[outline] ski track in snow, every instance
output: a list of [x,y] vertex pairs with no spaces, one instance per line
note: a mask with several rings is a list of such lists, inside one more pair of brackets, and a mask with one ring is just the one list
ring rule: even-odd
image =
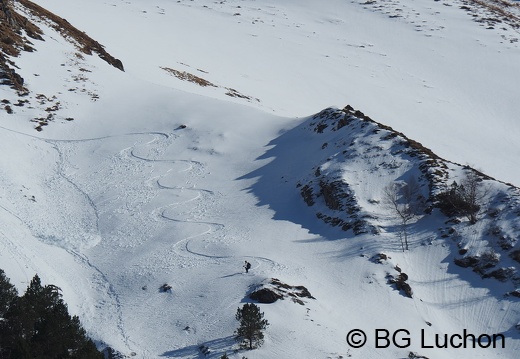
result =
[[[182,205],[200,199],[206,202],[211,200],[206,198],[208,196],[215,197],[215,192],[209,189],[200,188],[196,188],[194,183],[188,183],[189,187],[184,184],[170,185],[161,184],[162,179],[169,175],[169,171],[161,176],[153,178],[158,189],[164,190],[183,191],[191,191],[195,193],[194,197],[190,199],[182,201],[170,203],[157,209],[160,218],[167,221],[205,227],[205,229],[195,234],[180,240],[174,245],[175,251],[181,256],[184,252],[198,257],[214,259],[232,259],[236,256],[224,256],[201,252],[190,248],[190,244],[196,239],[200,239],[204,236],[216,233],[225,229],[225,224],[217,222],[203,221],[191,219],[174,217],[167,215],[168,208],[177,205]],[[185,159],[155,159],[139,154],[139,148],[135,147],[128,151],[133,158],[147,162],[156,163],[160,162],[177,163],[186,163],[188,167],[177,172],[177,173],[188,172],[195,178],[204,172],[205,167],[203,163],[197,161]],[[272,260],[267,258],[255,256],[244,256],[247,258],[255,259],[262,262],[267,262],[274,266],[280,265]],[[157,137],[148,142],[144,145],[149,151],[153,144],[161,145]],[[161,135],[167,139],[171,136],[163,133],[148,133],[148,135]]]
[[[157,189],[163,190],[182,191],[193,191],[196,195],[192,198],[188,200],[170,203],[157,209],[160,213],[160,217],[164,219],[181,223],[207,225],[209,229],[202,231],[198,234],[185,238],[183,241],[187,242],[185,246],[188,253],[203,257],[222,258],[221,256],[214,256],[189,250],[188,245],[189,240],[216,231],[211,228],[223,229],[225,225],[220,223],[216,223],[200,221],[196,221],[188,219],[171,218],[164,214],[166,209],[173,205],[180,205],[185,204],[203,197],[203,193],[214,196],[214,192],[210,190],[195,188],[193,184],[191,188],[180,184],[176,186],[169,186],[161,184],[161,178],[166,175],[151,178],[145,182],[155,181]],[[99,213],[93,199],[78,185],[64,174],[64,156],[63,152],[59,147],[59,143],[75,144],[79,144],[87,142],[109,140],[119,137],[128,136],[154,136],[154,139],[144,145],[148,150],[154,149],[153,144],[161,144],[158,140],[159,135],[165,139],[169,139],[171,135],[159,132],[142,132],[138,133],[131,133],[120,135],[77,140],[43,140],[53,145],[59,156],[59,174],[77,190],[84,195],[96,215],[97,228],[99,228]],[[204,169],[204,165],[200,162],[184,159],[153,159],[140,154],[138,146],[133,147],[120,150],[123,155],[131,157],[137,160],[152,163],[183,163],[188,165],[188,167],[177,172],[189,172],[193,174],[196,168],[200,174]]]
[[[165,214],[167,209],[175,205],[182,205],[203,198],[203,193],[210,196],[214,195],[213,191],[206,189],[197,189],[193,183],[190,188],[185,185],[179,184],[174,186],[161,184],[161,179],[170,174],[168,170],[168,172],[158,177],[155,181],[157,189],[161,190],[180,191],[191,191],[195,193],[193,197],[187,200],[173,202],[161,207],[157,208],[155,212],[164,220],[171,221],[179,223],[200,225],[207,228],[194,235],[185,238],[177,242],[176,247],[183,247],[189,253],[193,255],[208,258],[222,258],[224,257],[197,252],[189,249],[189,244],[191,240],[198,238],[204,235],[213,233],[226,227],[221,223],[201,221],[185,218],[176,218],[170,217]],[[204,166],[201,162],[184,159],[157,159],[149,158],[138,153],[139,148],[134,147],[129,152],[132,157],[138,160],[154,163],[164,162],[174,164],[179,163],[188,164],[187,168],[179,170],[177,173],[185,172],[189,173],[190,177],[198,177],[204,170]],[[156,138],[144,145],[148,150],[153,149],[152,145],[156,144],[161,145]],[[170,135],[163,134],[168,139]]]
[[[153,139],[142,146],[136,145],[121,150],[119,153],[128,158],[153,164],[157,163],[186,164],[187,167],[178,171],[177,173],[186,172],[195,177],[204,170],[203,164],[199,162],[185,159],[169,159],[151,158],[139,152],[154,153],[152,152],[160,153],[164,142],[170,138],[170,134],[154,132],[146,133],[134,133],[122,135],[123,136],[153,136]],[[184,247],[187,253],[200,257],[215,258],[221,257],[194,251],[189,249],[189,243],[193,240],[207,234],[213,233],[214,231],[225,227],[224,224],[199,221],[194,221],[187,219],[180,219],[170,218],[163,214],[166,208],[176,204],[181,205],[191,202],[202,197],[202,192],[208,195],[213,195],[212,191],[203,189],[187,188],[180,184],[176,186],[166,186],[161,184],[161,177],[168,174],[170,170],[165,174],[145,181],[144,185],[155,180],[157,190],[181,191],[188,190],[193,191],[195,195],[193,198],[175,203],[170,203],[151,212],[159,212],[161,218],[185,224],[195,224],[207,226],[208,229],[179,241],[178,243],[185,243]],[[74,252],[70,253],[80,258],[86,265],[94,270],[100,277],[105,284],[100,284],[100,286],[106,286],[109,297],[112,299],[117,313],[118,322],[117,326],[129,352],[135,350],[127,333],[126,333],[120,296],[111,281],[107,274],[106,274],[90,261],[86,255]],[[60,164],[61,174],[79,191],[84,194],[96,214],[99,230],[99,215],[95,204],[91,197],[77,185],[63,174],[63,170],[64,160],[62,151],[56,145],[56,149],[60,155]],[[77,145],[89,141],[109,141],[121,136],[108,137],[74,141],[62,140],[53,143],[73,143]]]
[[[157,174],[145,179],[142,184],[143,188],[159,193],[166,191],[179,195],[181,200],[168,202],[151,210],[149,214],[159,220],[197,228],[201,230],[190,230],[191,235],[176,241],[170,246],[174,256],[170,262],[176,262],[175,257],[199,258],[205,261],[214,259],[218,262],[236,260],[237,256],[220,254],[202,250],[206,237],[215,237],[210,244],[218,243],[218,238],[225,236],[226,224],[215,221],[204,220],[211,206],[218,202],[218,195],[210,189],[196,187],[197,180],[205,173],[205,165],[201,162],[183,158],[175,159],[163,158],[163,154],[179,136],[161,132],[143,132],[74,140],[60,139],[45,139],[17,132],[21,135],[31,137],[50,145],[57,154],[56,167],[56,175],[71,186],[72,190],[80,194],[89,208],[86,212],[92,213],[91,218],[100,242],[85,247],[80,243],[73,243],[63,248],[90,273],[90,281],[96,292],[103,300],[97,304],[105,306],[105,310],[115,313],[114,317],[119,335],[128,353],[138,351],[139,344],[132,339],[126,327],[122,293],[114,280],[121,274],[116,271],[111,272],[104,268],[104,263],[94,263],[85,252],[98,245],[103,246],[105,234],[99,224],[104,213],[99,207],[104,204],[96,200],[96,194],[85,185],[88,178],[83,181],[68,172],[78,169],[72,157],[76,151],[81,151],[85,145],[99,142],[100,146],[106,142],[116,142],[121,138],[135,137],[139,138],[153,136],[152,140],[141,144],[137,142],[130,146],[108,154],[113,167],[121,166],[121,158],[138,163],[146,163],[152,165],[151,173],[160,170]],[[247,255],[242,257],[255,261],[252,269],[258,269],[264,262],[271,268],[281,268],[285,266],[265,257]],[[32,231],[29,224],[7,208],[2,208],[23,223]],[[13,242],[9,251],[16,251],[15,257],[26,257],[22,251],[16,249]],[[174,167],[165,170],[156,164],[170,164]],[[187,213],[174,213],[179,209],[188,209]],[[184,175],[185,183],[176,177],[180,174]],[[119,171],[131,171],[133,168],[118,168]],[[142,191],[137,195],[146,197],[148,192]],[[41,240],[49,244],[49,241],[36,235]],[[187,193],[193,193],[187,197],[181,197]],[[212,325],[218,325],[217,317]],[[64,243],[51,243],[60,246]],[[94,192],[100,188],[94,187]],[[175,168],[179,164],[182,168]],[[129,205],[127,210],[132,211]],[[144,202],[145,198],[140,199]],[[194,208],[189,207],[193,204]]]
[[[231,347],[231,324],[221,325],[243,297],[245,287],[263,275],[290,268],[285,274],[303,282],[318,299],[303,323],[299,306],[293,311],[283,303],[267,308],[267,316],[272,323],[264,348],[247,356],[292,358],[321,357],[405,357],[409,351],[345,351],[344,334],[356,325],[382,328],[399,323],[412,330],[429,321],[435,329],[449,334],[459,324],[482,333],[495,328],[508,328],[508,317],[518,318],[517,299],[494,300],[479,281],[453,267],[450,249],[456,254],[455,242],[443,251],[445,241],[436,239],[438,231],[425,230],[421,224],[411,225],[410,252],[400,254],[391,217],[380,215],[381,236],[343,241],[308,240],[299,228],[268,217],[259,208],[233,219],[236,204],[250,206],[248,200],[233,202],[237,187],[219,182],[219,176],[229,167],[216,168],[210,158],[183,145],[190,131],[146,131],[161,125],[163,116],[182,118],[184,111],[214,116],[197,139],[202,143],[218,132],[235,153],[245,147],[233,135],[256,135],[255,131],[242,132],[233,119],[236,108],[223,111],[212,102],[164,93],[135,81],[132,97],[121,89],[129,84],[97,67],[90,60],[66,57],[56,71],[51,65],[60,53],[56,31],[45,44],[34,43],[40,56],[19,66],[28,84],[48,96],[58,92],[63,110],[56,119],[72,113],[78,120],[72,126],[105,131],[106,123],[122,113],[119,134],[85,139],[47,139],[2,128],[33,139],[21,147],[20,168],[7,161],[5,183],[12,186],[1,199],[2,221],[0,250],[20,271],[17,282],[29,281],[35,270],[51,279],[59,279],[76,300],[96,335],[123,353],[135,352],[135,358],[202,357],[197,347],[204,343],[212,349],[211,357],[218,357]],[[263,102],[246,104],[281,115],[304,116],[332,104],[344,106],[346,101],[451,159],[482,166],[515,181],[507,167],[514,162],[515,126],[510,125],[515,90],[515,67],[500,58],[518,59],[518,30],[505,22],[487,24],[494,15],[478,6],[462,11],[465,0],[444,1],[358,0],[321,5],[295,1],[272,3],[233,1],[214,3],[184,0],[154,4],[144,1],[93,2],[89,6],[61,1],[41,1],[100,41],[126,64],[127,75],[166,87],[227,100],[226,95],[166,76],[157,66],[168,66],[258,96]],[[411,301],[389,288],[384,275],[395,272],[394,264],[404,269],[417,296]],[[64,89],[90,96],[100,94],[102,112],[89,124],[81,123],[83,114],[90,113],[80,100],[61,93]],[[349,173],[349,181],[362,194],[377,193],[379,186],[369,186],[372,172]],[[453,238],[469,247],[481,247],[478,234],[486,231],[487,222],[481,221],[472,230],[463,231],[464,240]],[[477,353],[479,358],[515,356],[519,334],[513,326],[510,332],[513,348],[504,353]],[[394,258],[384,265],[367,263],[358,253],[387,253]],[[249,277],[233,270],[238,258],[250,258],[256,273]],[[418,351],[428,357],[477,357],[463,351]],[[174,286],[171,294],[140,290],[143,283],[151,288],[164,279]],[[495,129],[484,132],[503,136],[478,136],[471,129],[487,124],[490,118]],[[242,155],[223,151],[232,167],[245,159]],[[243,255],[265,250],[288,267],[265,257]],[[250,247],[225,248],[249,236]],[[131,132],[127,126],[135,121],[145,132]],[[352,156],[354,168],[360,159],[372,161],[360,153]],[[42,160],[32,170],[23,159]],[[60,265],[73,263],[69,273],[60,273]],[[140,113],[141,102],[146,102],[146,122]],[[32,104],[37,110],[43,113],[49,104]],[[4,146],[7,154],[16,154],[17,147]],[[498,152],[511,161],[494,161]],[[205,176],[215,172],[214,182]],[[27,201],[32,194],[39,203]],[[170,36],[179,31],[186,36]],[[208,41],[208,28],[214,41]]]
[[[105,287],[107,294],[116,310],[117,316],[117,325],[120,335],[123,339],[127,347],[130,348],[129,343],[129,338],[125,330],[123,318],[121,300],[116,290],[105,273],[90,261],[90,259],[85,255],[73,249],[66,249],[66,251],[76,258],[82,263],[93,271],[95,276],[99,278],[98,280],[100,284],[98,284],[100,288]],[[59,148],[59,143],[68,142],[72,142],[65,140],[45,140],[45,142],[50,143],[57,152],[59,156],[58,167],[58,172],[59,176],[72,185],[76,191],[82,194],[93,211],[95,215],[97,233],[100,234],[99,223],[99,212],[95,203],[89,194],[67,176],[64,169],[65,165],[64,152]]]

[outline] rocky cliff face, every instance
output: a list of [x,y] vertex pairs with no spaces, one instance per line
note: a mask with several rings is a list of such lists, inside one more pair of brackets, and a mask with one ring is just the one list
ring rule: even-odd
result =
[[[107,52],[102,45],[75,27],[66,20],[28,0],[0,0],[0,85],[8,86],[13,90],[18,98],[14,100],[5,98],[1,99],[1,105],[7,114],[16,113],[16,108],[40,108],[39,115],[31,115],[31,121],[37,124],[35,129],[39,131],[50,122],[56,118],[56,113],[61,109],[62,105],[59,94],[51,94],[32,92],[37,90],[31,89],[22,75],[23,71],[17,60],[22,52],[36,52],[37,42],[45,41],[45,33],[50,30],[63,37],[73,48],[71,63],[78,63],[84,60],[84,56],[96,54],[103,60],[119,70],[124,71],[123,63]],[[81,73],[72,77],[74,82],[85,82],[86,77]],[[97,97],[96,93],[82,89],[95,101]],[[68,116],[61,116],[65,120],[69,121],[74,118]],[[79,72],[91,71],[79,66]],[[77,91],[74,87],[68,91]]]
[[23,91],[24,80],[16,71],[17,66],[13,58],[17,57],[21,51],[34,51],[32,41],[37,40],[42,40],[42,33],[41,29],[15,9],[12,1],[6,0],[0,0],[0,84],[7,85],[19,91]]

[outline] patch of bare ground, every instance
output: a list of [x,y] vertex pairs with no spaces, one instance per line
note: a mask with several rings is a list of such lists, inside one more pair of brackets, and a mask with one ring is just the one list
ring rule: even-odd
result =
[[[510,28],[516,32],[520,31],[520,5],[514,2],[506,0],[461,0],[464,5],[460,8],[465,10],[472,16],[474,21],[479,23],[489,29],[494,29],[498,27],[506,31]],[[518,42],[518,34],[506,37],[512,43]]]
[[[245,99],[250,101],[254,99],[253,98],[249,96],[243,94],[232,88],[230,88],[226,87],[227,92],[225,93],[227,96]],[[256,101],[259,102],[259,99],[255,98]]]
[[45,108],[46,115],[38,118],[34,118],[30,121],[36,123],[36,127],[35,128],[38,132],[42,131],[44,126],[46,126],[55,119],[56,113],[63,107],[56,96],[49,97],[43,94],[38,94],[34,97],[39,105]]
[[[160,68],[179,79],[183,81],[187,81],[198,85],[202,87],[208,87],[223,88],[227,91],[224,93],[228,96],[238,98],[245,99],[249,101],[256,100],[254,101],[260,102],[260,100],[256,98],[249,96],[245,95],[234,89],[229,87],[223,87],[215,84],[205,79],[185,71],[181,71],[168,67],[162,67]],[[208,72],[197,68],[197,71],[207,74]],[[184,66],[189,66],[182,63],[180,64]]]
[[192,74],[185,71],[180,71],[167,67],[161,67],[161,68],[174,76],[179,79],[183,81],[186,81],[194,83],[202,87],[219,87],[214,84],[202,78]]
[[463,3],[471,5],[474,4],[483,7],[497,16],[497,20],[501,19],[505,21],[510,23],[514,28],[520,28],[520,5],[514,2],[502,0],[463,0]]
[[406,23],[414,27],[415,31],[424,32],[426,36],[431,36],[430,32],[444,29],[445,28],[427,19],[424,15],[427,10],[420,10],[414,7],[415,5],[413,1],[387,0],[372,0],[360,1],[358,0],[357,3],[365,8],[383,15],[400,22]]

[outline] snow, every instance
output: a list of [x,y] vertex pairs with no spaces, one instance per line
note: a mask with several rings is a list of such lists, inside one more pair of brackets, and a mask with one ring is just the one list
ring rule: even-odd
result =
[[[442,217],[435,212],[429,222],[416,224],[411,251],[402,253],[394,231],[356,236],[320,222],[301,198],[295,182],[313,173],[308,171],[321,163],[323,140],[304,127],[307,117],[329,106],[351,105],[427,146],[442,157],[464,164],[468,163],[505,182],[518,183],[518,91],[520,55],[518,43],[506,41],[501,35],[520,36],[517,30],[488,30],[474,22],[455,0],[452,6],[426,0],[383,2],[381,10],[356,2],[332,0],[325,5],[311,1],[156,1],[38,0],[39,4],[60,15],[98,41],[126,66],[124,74],[94,56],[77,57],[75,48],[46,26],[44,42],[35,41],[36,53],[25,53],[16,61],[31,91],[32,107],[17,108],[14,115],[2,115],[0,150],[7,155],[0,157],[0,265],[21,292],[36,272],[44,283],[60,285],[71,312],[78,315],[95,342],[139,358],[197,358],[199,344],[207,345],[216,359],[226,352],[233,358],[340,358],[405,358],[411,350],[431,358],[515,358],[519,349],[519,301],[501,296],[511,287],[453,265],[457,245],[436,237],[436,225],[442,226]],[[234,354],[235,310],[244,303],[249,290],[268,278],[277,278],[291,285],[305,285],[315,298],[302,306],[287,300],[260,306],[270,323],[262,349]],[[385,229],[392,215],[368,200],[380,200],[382,186],[410,170],[407,163],[396,172],[367,177],[376,160],[361,161],[366,149],[380,144],[367,137],[347,170],[337,158],[321,168],[352,182],[365,210],[374,211]],[[456,334],[466,328],[475,334],[506,334],[506,349],[421,349],[420,329],[430,333]],[[408,348],[375,349],[374,329],[409,329],[413,344]],[[408,274],[415,298],[406,298],[386,283],[386,276],[397,264]],[[45,115],[45,108],[59,101],[61,107],[56,120],[37,133],[28,119]],[[190,72],[221,87],[203,87],[175,78],[160,67]],[[365,348],[349,348],[344,337],[356,327],[370,335]],[[367,259],[381,251],[392,258],[380,265]],[[225,87],[233,88],[252,99],[225,96]],[[0,96],[14,102],[15,95],[6,88],[0,88]],[[245,259],[253,264],[250,273],[244,274],[241,266]],[[472,239],[471,232],[485,230],[473,227],[460,235]],[[158,291],[165,282],[173,287],[171,293]],[[35,99],[39,92],[48,98],[42,104]]]

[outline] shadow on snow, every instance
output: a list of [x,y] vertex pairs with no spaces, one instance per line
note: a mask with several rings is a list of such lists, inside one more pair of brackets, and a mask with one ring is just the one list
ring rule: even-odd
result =
[[203,358],[207,359],[214,358],[219,358],[226,353],[228,354],[232,354],[234,349],[231,349],[236,342],[233,336],[229,336],[227,337],[221,338],[195,345],[189,346],[175,350],[166,352],[161,355],[161,357],[195,359]]
[[322,155],[321,153],[313,154],[313,150],[306,145],[310,142],[316,142],[314,135],[307,127],[312,117],[308,117],[295,127],[284,132],[268,144],[266,152],[255,161],[263,161],[268,160],[269,162],[261,167],[237,179],[238,180],[247,180],[256,179],[256,182],[246,189],[258,199],[257,206],[267,206],[274,211],[273,220],[287,221],[297,224],[306,229],[312,234],[316,235],[328,240],[341,239],[351,235],[349,233],[328,225],[316,217],[315,211],[306,205],[297,186],[298,181],[312,173],[312,166],[318,164]]

